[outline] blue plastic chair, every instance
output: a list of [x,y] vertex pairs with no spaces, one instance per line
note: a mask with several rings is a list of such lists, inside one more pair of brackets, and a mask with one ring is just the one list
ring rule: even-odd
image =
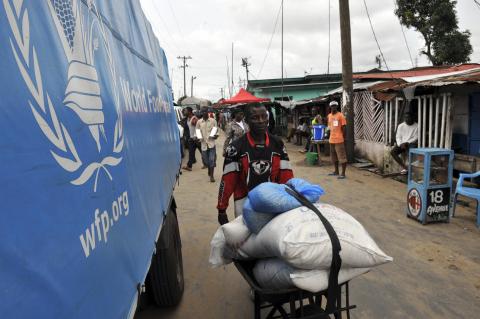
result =
[[480,176],[480,171],[473,174],[461,174],[457,183],[454,198],[454,202],[452,216],[454,218],[456,205],[458,195],[469,197],[476,200],[477,204],[476,212],[477,216],[477,227],[480,227],[480,193],[480,189],[469,187],[465,187],[463,184],[465,178],[475,178]]

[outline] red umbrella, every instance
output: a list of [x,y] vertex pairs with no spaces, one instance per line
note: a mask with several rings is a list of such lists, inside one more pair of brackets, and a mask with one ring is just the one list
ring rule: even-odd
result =
[[233,97],[231,99],[227,99],[220,102],[220,104],[234,104],[249,103],[264,102],[268,102],[271,100],[267,98],[260,98],[256,97],[242,88],[241,88],[239,92]]

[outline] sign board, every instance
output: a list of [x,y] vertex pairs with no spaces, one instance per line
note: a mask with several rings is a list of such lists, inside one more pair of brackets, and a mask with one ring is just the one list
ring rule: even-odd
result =
[[420,195],[416,188],[412,188],[407,195],[408,211],[411,217],[417,218],[419,217],[421,212],[422,206],[422,200]]
[[434,189],[430,189],[427,191],[426,210],[426,216],[427,222],[432,221],[439,221],[448,220],[449,215],[450,197],[450,187],[446,187],[444,188]]

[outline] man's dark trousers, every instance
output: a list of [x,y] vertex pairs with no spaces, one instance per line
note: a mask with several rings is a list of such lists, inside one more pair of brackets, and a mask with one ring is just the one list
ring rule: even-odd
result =
[[192,166],[196,161],[195,155],[197,147],[197,143],[194,139],[190,138],[188,141],[189,158],[188,160],[187,167],[192,168]]

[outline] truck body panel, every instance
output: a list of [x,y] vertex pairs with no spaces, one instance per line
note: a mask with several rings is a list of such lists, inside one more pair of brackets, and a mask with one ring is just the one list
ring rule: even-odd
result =
[[137,285],[145,280],[162,222],[169,206],[181,163],[178,131],[173,105],[167,61],[137,0],[95,1],[72,0],[20,1],[4,0],[0,8],[0,80],[0,165],[1,205],[0,226],[0,316],[6,318],[112,318],[127,317],[136,298]]

